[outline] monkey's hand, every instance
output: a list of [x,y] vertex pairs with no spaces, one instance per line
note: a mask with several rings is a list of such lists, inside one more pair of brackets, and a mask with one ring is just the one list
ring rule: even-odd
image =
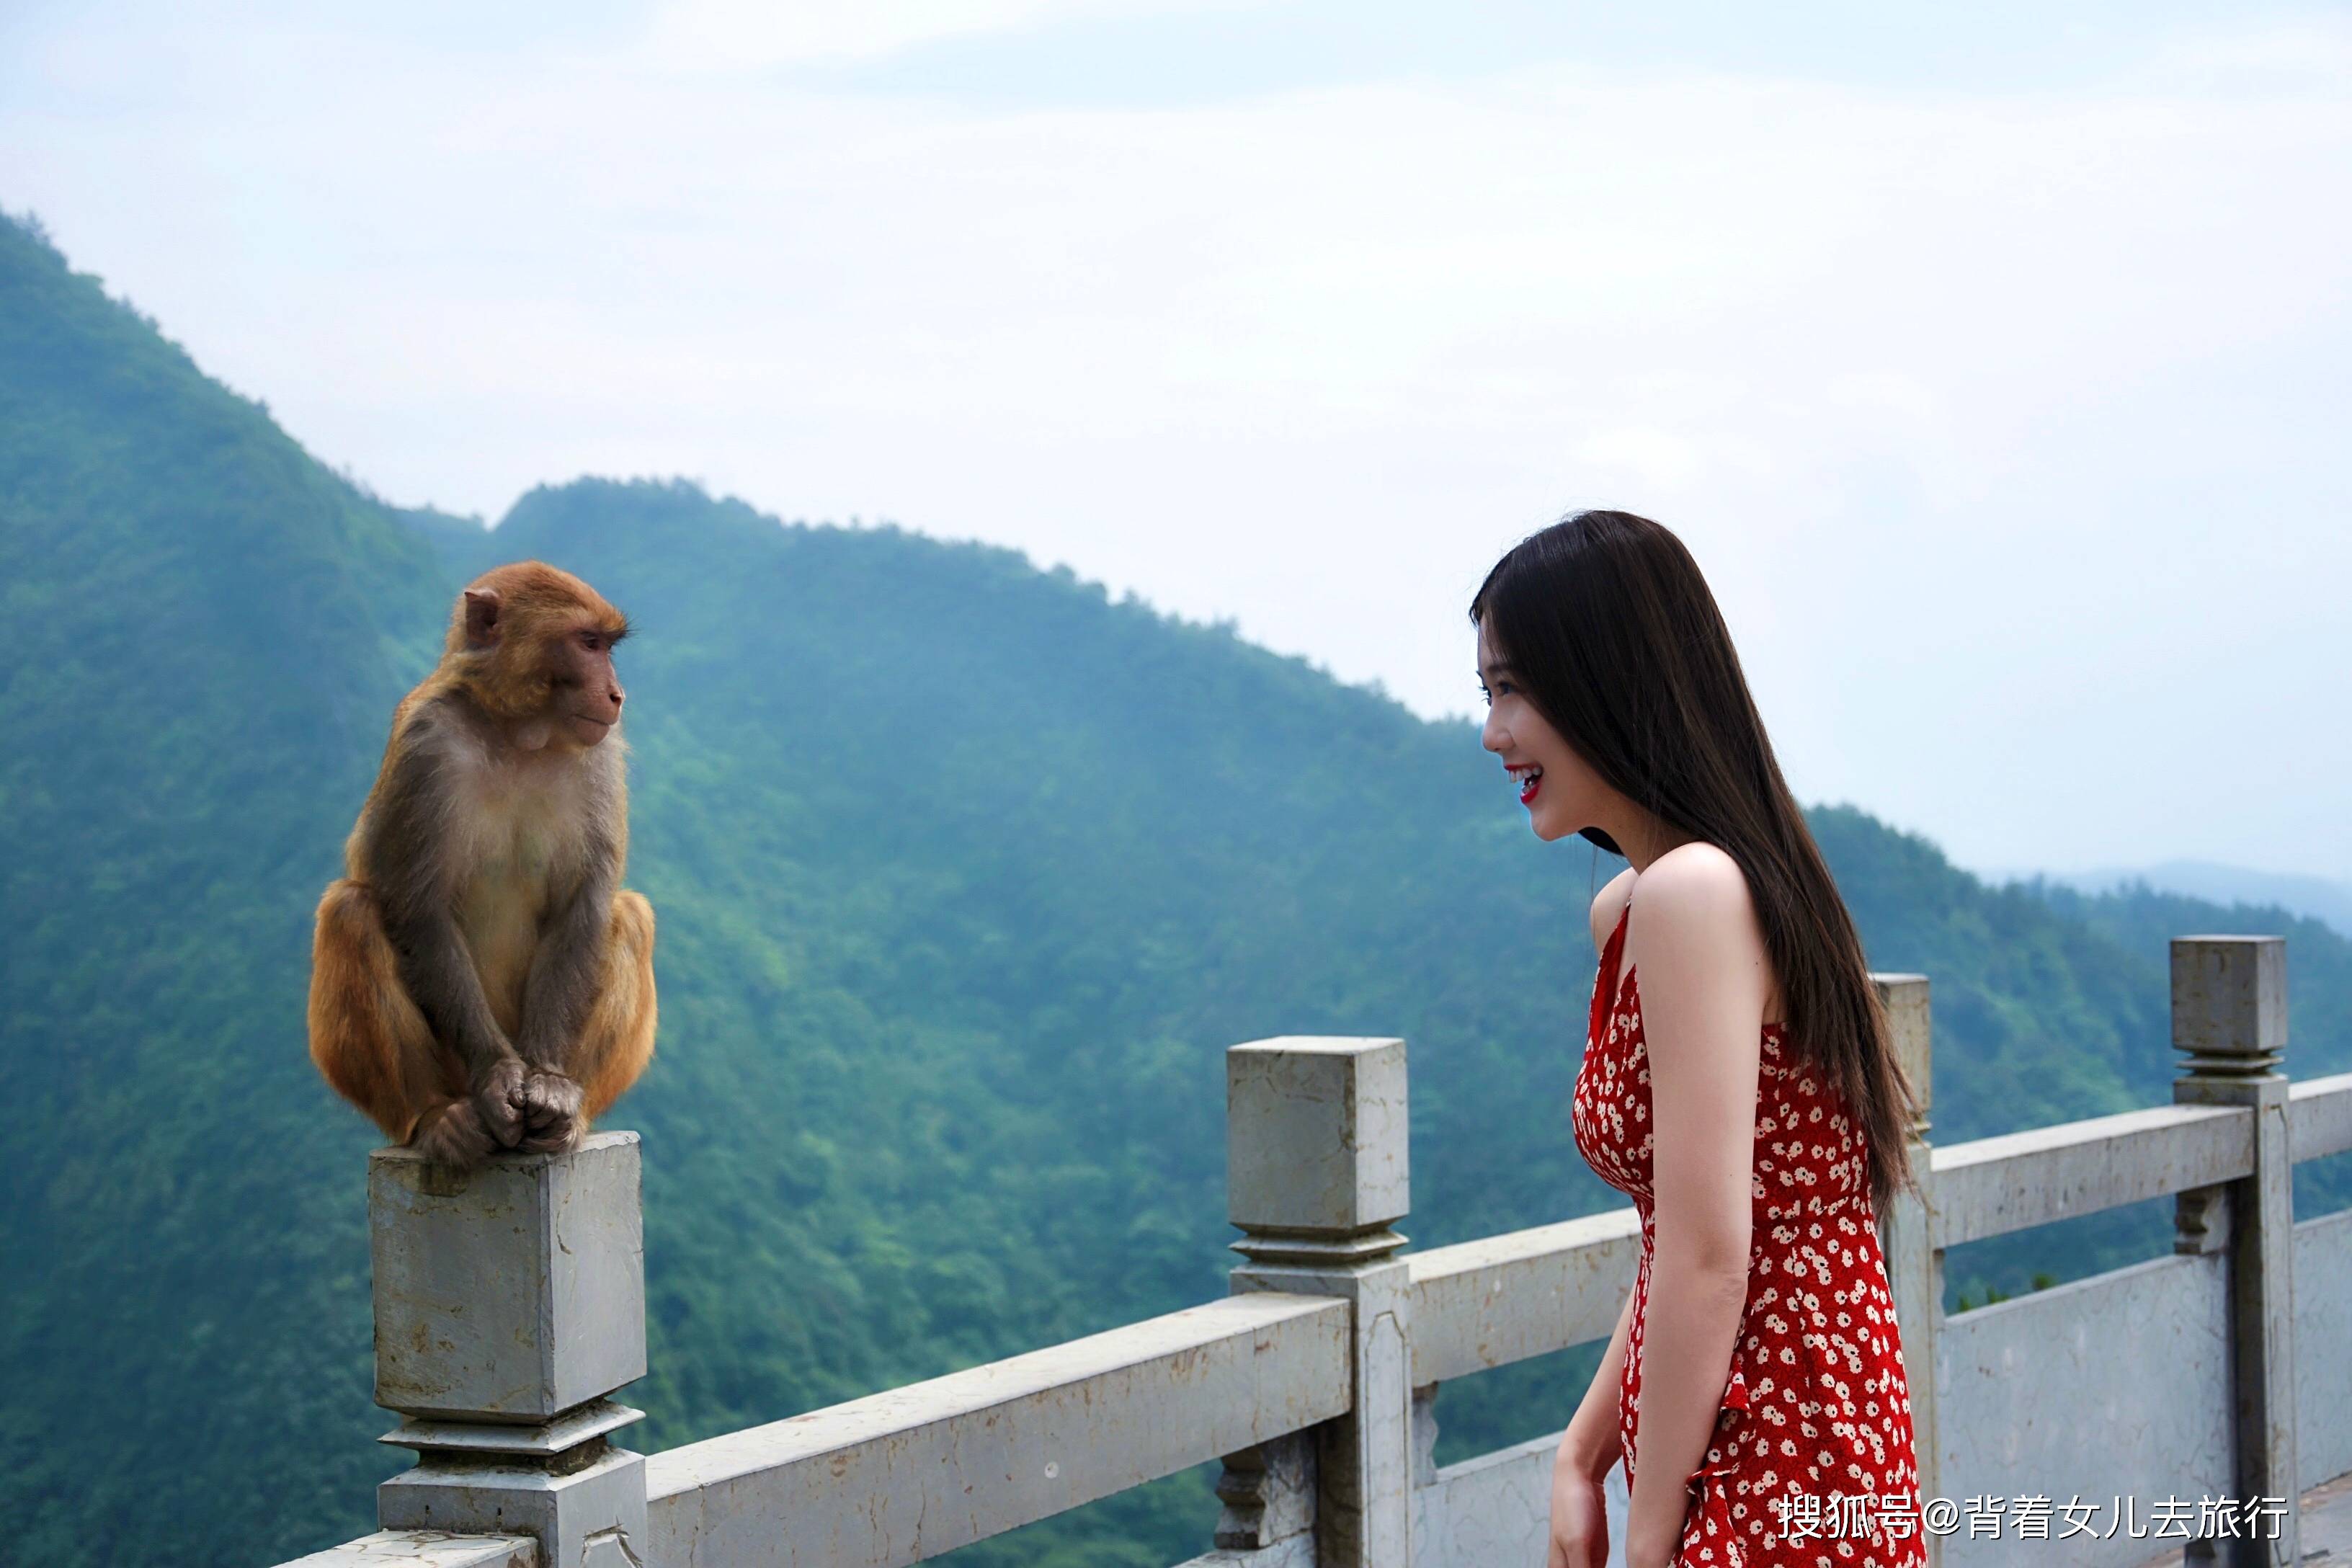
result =
[[574,1146],[582,1130],[583,1089],[577,1082],[557,1071],[534,1068],[528,1073],[514,1098],[523,1123],[520,1147],[525,1152],[563,1152]]
[[497,1151],[499,1146],[485,1125],[473,1100],[446,1101],[425,1115],[413,1132],[409,1143],[433,1163],[462,1169],[471,1168]]
[[519,1058],[509,1055],[498,1060],[475,1079],[472,1102],[487,1132],[502,1148],[515,1148],[524,1133],[524,1118],[520,1100],[527,1069]]

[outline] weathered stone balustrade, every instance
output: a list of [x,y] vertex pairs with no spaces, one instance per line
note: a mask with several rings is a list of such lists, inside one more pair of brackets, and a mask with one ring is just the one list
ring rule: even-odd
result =
[[[614,1442],[636,1414],[611,1396],[646,1369],[635,1135],[602,1133],[567,1157],[503,1159],[468,1178],[440,1176],[397,1150],[373,1161],[379,1401],[404,1417],[386,1440],[417,1448],[421,1462],[381,1489],[382,1533],[301,1561],[301,1568],[898,1568],[1212,1459],[1224,1460],[1213,1551],[1191,1568],[1465,1568],[1541,1563],[1552,1436],[1444,1468],[1432,1458],[1440,1384],[1607,1336],[1630,1286],[1640,1239],[1630,1208],[1409,1255],[1394,1226],[1410,1209],[1403,1042],[1290,1037],[1236,1046],[1228,1054],[1230,1218],[1242,1232],[1231,1297],[1129,1327],[641,1458]],[[2293,1222],[2291,1164],[2352,1150],[2352,1073],[2290,1085],[2280,1070],[2285,1041],[2284,943],[2276,938],[2194,937],[2173,943],[2174,1045],[2186,1055],[2174,1104],[1937,1149],[1929,1142],[1929,987],[1922,976],[1879,976],[1898,1049],[1923,1101],[1910,1156],[1923,1190],[1884,1215],[1887,1257],[1911,1376],[1926,1496],[2081,1495],[2085,1500],[2284,1496],[2352,1469],[2352,1212]],[[1945,1248],[2168,1194],[2176,1198],[2176,1254],[1965,1313],[1942,1311]],[[2025,1545],[1958,1534],[1934,1542],[1943,1563],[2138,1564],[2163,1543],[2128,1536]],[[2213,1543],[2224,1562],[2294,1564],[2293,1512],[2282,1540]]]

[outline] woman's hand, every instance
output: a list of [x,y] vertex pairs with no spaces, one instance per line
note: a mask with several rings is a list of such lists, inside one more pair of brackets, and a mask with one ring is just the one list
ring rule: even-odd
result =
[[1608,1555],[1608,1528],[1603,1484],[1608,1464],[1603,1460],[1598,1468],[1564,1441],[1555,1459],[1549,1509],[1549,1542],[1546,1568],[1605,1568]]

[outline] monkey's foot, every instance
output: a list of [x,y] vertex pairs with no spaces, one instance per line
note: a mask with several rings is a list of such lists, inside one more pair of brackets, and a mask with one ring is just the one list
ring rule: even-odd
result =
[[409,1144],[435,1164],[464,1169],[478,1165],[499,1148],[472,1101],[447,1101],[425,1114],[412,1135]]
[[556,1071],[534,1070],[528,1074],[513,1099],[523,1126],[519,1149],[530,1152],[563,1152],[575,1146],[583,1129],[583,1089],[574,1080]]

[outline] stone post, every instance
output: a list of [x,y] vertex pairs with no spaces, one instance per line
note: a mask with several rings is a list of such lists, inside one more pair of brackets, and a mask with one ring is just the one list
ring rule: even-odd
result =
[[[1898,1190],[1882,1219],[1882,1237],[1911,1405],[1919,1487],[1918,1506],[1937,1494],[1940,1465],[1937,1405],[1937,1346],[1944,1296],[1944,1257],[1934,1233],[1930,1131],[1932,1089],[1932,1042],[1928,977],[1917,973],[1881,973],[1871,976],[1887,1016],[1891,1044],[1915,1100],[1915,1116],[1906,1138],[1906,1157],[1915,1189]],[[1942,1537],[1926,1536],[1931,1568],[1941,1561]]]
[[2253,1173],[2229,1184],[2218,1200],[2212,1188],[2183,1194],[2177,1202],[2177,1251],[2227,1251],[2231,1286],[2231,1342],[2236,1496],[2242,1504],[2254,1498],[2284,1499],[2285,1516],[2280,1540],[2226,1540],[2212,1543],[2234,1565],[2289,1568],[2300,1561],[2293,1328],[2292,1169],[2287,1121],[2289,1081],[2281,1069],[2287,1039],[2284,940],[2274,936],[2191,936],[2174,939],[2169,946],[2173,1047],[2186,1055],[2173,1089],[2177,1104],[2246,1107],[2252,1112]]
[[378,1403],[404,1417],[382,1441],[418,1450],[418,1466],[383,1483],[378,1492],[382,1528],[533,1536],[541,1568],[637,1568],[646,1549],[645,1460],[610,1442],[611,1435],[643,1415],[608,1396],[646,1372],[638,1136],[633,1132],[593,1133],[567,1155],[504,1155],[466,1173],[436,1167],[402,1147],[376,1151],[369,1165]]
[[[1293,1037],[1236,1045],[1227,1051],[1229,1216],[1244,1234],[1233,1247],[1247,1259],[1230,1277],[1234,1293],[1267,1290],[1347,1298],[1353,1305],[1353,1408],[1311,1433],[1311,1462],[1261,1463],[1257,1474],[1312,1485],[1315,1560],[1319,1568],[1410,1568],[1412,1469],[1409,1268],[1397,1254],[1406,1240],[1391,1226],[1409,1211],[1408,1121],[1405,1046],[1402,1040]],[[1276,1501],[1255,1504],[1261,1519],[1278,1513]],[[1229,1479],[1248,1477],[1228,1460]]]

